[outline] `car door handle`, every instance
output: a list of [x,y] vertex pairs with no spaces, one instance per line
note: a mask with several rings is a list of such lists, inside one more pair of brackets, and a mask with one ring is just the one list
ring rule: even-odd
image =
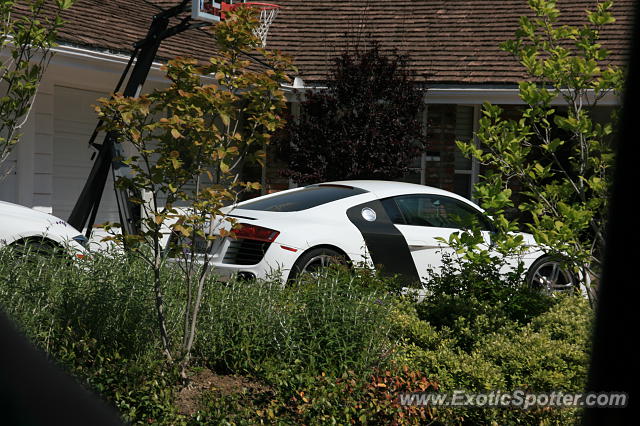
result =
[[444,246],[441,244],[430,244],[424,241],[410,240],[409,239],[408,244],[408,245],[411,250],[415,250],[436,249],[441,248]]

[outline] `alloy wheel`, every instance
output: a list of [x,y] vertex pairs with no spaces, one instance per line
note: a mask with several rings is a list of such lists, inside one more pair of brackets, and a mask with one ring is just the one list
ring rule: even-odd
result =
[[568,271],[557,261],[550,259],[539,264],[533,272],[531,280],[531,285],[547,293],[572,290],[575,286],[575,280],[572,274]]

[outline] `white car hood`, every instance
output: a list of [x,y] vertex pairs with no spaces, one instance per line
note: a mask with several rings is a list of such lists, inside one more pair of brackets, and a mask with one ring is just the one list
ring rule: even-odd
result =
[[65,221],[49,214],[31,209],[27,207],[3,201],[0,201],[0,214],[4,217],[11,216],[22,219],[31,220],[50,221],[51,223],[62,222],[66,223]]

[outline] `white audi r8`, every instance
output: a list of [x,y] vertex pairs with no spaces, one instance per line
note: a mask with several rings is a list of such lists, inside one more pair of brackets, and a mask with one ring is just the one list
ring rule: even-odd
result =
[[[460,230],[459,223],[472,219],[481,225],[487,241],[491,240],[492,222],[477,205],[462,197],[450,192],[426,186],[398,182],[361,180],[323,183],[292,189],[252,199],[226,208],[225,213],[238,221],[241,226],[235,232],[235,236],[216,239],[210,252],[217,273],[223,277],[237,275],[252,278],[265,278],[278,272],[284,281],[337,261],[345,261],[382,268],[383,273],[399,276],[406,283],[417,282],[425,278],[428,267],[436,270],[441,266],[443,254],[452,249],[440,241],[439,236],[447,240],[452,233]],[[575,285],[574,277],[565,271],[557,261],[538,250],[531,235],[523,234],[526,244],[532,247],[522,259],[528,271],[527,280],[533,285],[549,290],[569,289]]]
[[0,248],[7,246],[13,246],[20,250],[26,248],[39,253],[53,249],[64,249],[71,255],[83,257],[86,252],[87,239],[80,232],[63,220],[54,216],[23,206],[7,202],[0,201]]

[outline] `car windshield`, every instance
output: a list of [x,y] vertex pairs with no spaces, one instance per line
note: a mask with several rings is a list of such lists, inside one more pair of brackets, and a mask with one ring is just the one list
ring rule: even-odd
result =
[[254,200],[240,206],[239,209],[252,210],[286,212],[301,211],[352,196],[368,192],[362,189],[343,185],[325,185],[321,184],[308,186],[298,191],[288,192],[280,194],[267,198]]

